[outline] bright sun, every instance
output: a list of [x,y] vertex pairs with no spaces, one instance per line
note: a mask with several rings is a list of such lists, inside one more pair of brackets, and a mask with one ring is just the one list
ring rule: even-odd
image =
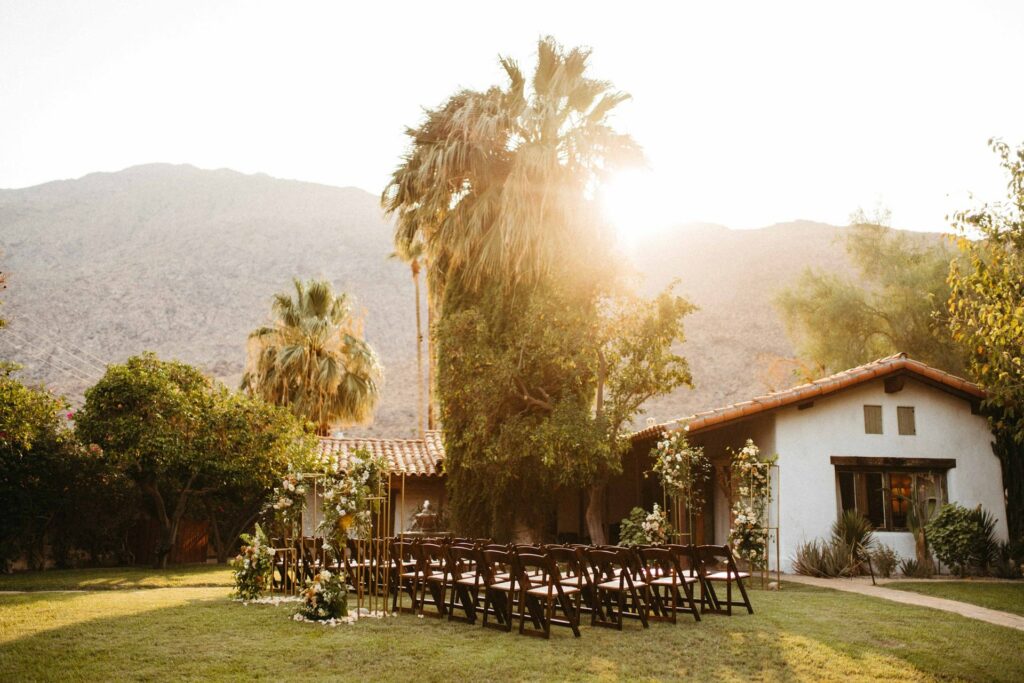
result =
[[599,196],[604,214],[615,230],[619,241],[624,247],[637,248],[649,238],[669,227],[672,221],[671,213],[675,205],[673,200],[659,194],[652,181],[652,173],[648,170],[622,172],[613,176],[601,187]]

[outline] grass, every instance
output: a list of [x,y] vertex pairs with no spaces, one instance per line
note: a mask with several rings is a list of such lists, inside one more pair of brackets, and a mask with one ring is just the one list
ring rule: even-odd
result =
[[42,572],[29,572],[10,574],[0,574],[0,591],[53,590],[101,590],[232,586],[231,569],[225,565],[183,565],[164,570],[156,570],[145,567],[125,567],[98,569],[49,570]]
[[753,592],[756,615],[706,616],[702,623],[654,624],[646,631],[629,622],[623,632],[585,627],[581,639],[573,639],[567,629],[557,629],[552,641],[535,640],[456,623],[404,616],[330,628],[290,621],[291,606],[242,605],[228,599],[225,587],[0,595],[0,680],[108,680],[114,671],[120,677],[150,680],[332,679],[349,680],[650,680],[694,677],[718,680],[980,680],[1024,681],[1024,633],[932,610],[827,590],[787,584],[783,592]]
[[1024,616],[1024,581],[1010,583],[982,581],[900,581],[886,584],[886,588],[908,591],[925,595],[961,601],[988,608],[1012,613]]

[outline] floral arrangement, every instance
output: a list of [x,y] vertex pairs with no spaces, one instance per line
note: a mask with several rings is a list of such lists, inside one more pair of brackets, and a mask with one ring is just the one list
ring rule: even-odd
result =
[[655,502],[652,512],[647,515],[642,525],[642,529],[650,544],[664,544],[668,542],[669,534],[671,530],[665,513]]
[[287,529],[294,533],[296,531],[306,504],[307,487],[303,481],[301,474],[289,473],[282,479],[281,484],[273,489],[268,506],[268,510],[272,510],[275,518],[284,524]]
[[692,514],[701,511],[705,505],[704,484],[711,478],[712,466],[701,447],[693,446],[688,443],[685,431],[677,430],[659,442],[651,452],[655,459],[653,471],[659,475],[664,489],[671,497],[683,499]]
[[748,561],[753,569],[764,569],[767,565],[767,548],[768,534],[766,517],[771,499],[770,480],[770,471],[775,459],[761,459],[759,449],[749,438],[742,449],[732,452],[730,477],[733,491],[732,517],[733,522],[729,537],[730,545],[737,556]]
[[346,471],[336,471],[325,479],[322,499],[323,509],[323,520],[317,529],[325,538],[325,549],[341,560],[347,539],[369,539],[372,532],[372,497],[377,493],[381,478],[387,475],[387,465],[383,459],[375,457],[365,449],[359,449],[351,454],[349,466]]
[[235,596],[245,601],[251,601],[259,598],[269,586],[273,569],[273,559],[276,552],[270,545],[261,527],[257,524],[253,535],[243,534],[241,538],[245,544],[241,549],[240,554],[231,562],[234,568]]
[[619,543],[624,546],[666,544],[672,532],[664,511],[655,503],[652,512],[648,513],[640,507],[633,508],[629,516],[623,519],[620,524]]
[[347,587],[341,573],[333,573],[326,569],[322,569],[314,577],[312,581],[300,594],[301,604],[296,616],[296,620],[303,620],[322,621],[334,619],[347,615]]

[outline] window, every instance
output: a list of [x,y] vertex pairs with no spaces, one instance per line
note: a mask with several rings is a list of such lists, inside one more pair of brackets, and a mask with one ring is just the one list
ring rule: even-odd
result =
[[882,406],[878,405],[863,405],[864,411],[865,434],[883,434],[882,419]]
[[897,407],[898,431],[899,435],[916,435],[915,411],[914,407],[902,406]]
[[945,501],[946,471],[905,470],[884,468],[836,468],[841,510],[858,510],[877,530],[899,531],[906,530],[913,500],[919,501],[930,508],[942,505]]

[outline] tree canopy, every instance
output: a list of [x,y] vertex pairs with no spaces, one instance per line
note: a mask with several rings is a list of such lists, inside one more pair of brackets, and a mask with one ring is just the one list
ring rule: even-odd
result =
[[858,279],[807,269],[794,286],[781,292],[776,299],[776,304],[801,357],[817,366],[817,375],[840,371],[898,352],[905,352],[913,358],[956,374],[964,374],[963,350],[951,339],[945,324],[945,303],[950,295],[946,277],[955,252],[946,242],[892,230],[877,222],[871,222],[860,212],[846,233],[846,250],[859,275]]
[[296,278],[294,282],[294,297],[285,292],[275,295],[272,308],[275,319],[272,325],[261,327],[251,333],[247,367],[242,383],[243,388],[273,404],[288,407],[296,416],[314,423],[321,435],[327,435],[332,427],[364,423],[371,420],[379,399],[383,370],[373,349],[363,338],[361,321],[354,316],[348,297],[344,293],[336,294],[327,280],[311,280],[304,283]]
[[272,478],[286,471],[289,460],[302,456],[309,445],[300,426],[286,411],[259,404],[258,400],[234,396],[189,365],[174,361],[161,361],[152,352],[130,358],[124,365],[110,365],[101,380],[86,392],[86,401],[76,420],[79,437],[85,443],[98,445],[109,462],[135,482],[160,526],[163,535],[154,563],[165,567],[187,507],[207,496],[226,496],[239,489],[269,491]]
[[991,141],[992,146],[1008,176],[1006,201],[957,212],[954,216],[954,226],[958,233],[957,245],[964,259],[954,263],[949,273],[948,312],[952,336],[966,351],[972,376],[989,392],[985,407],[990,417],[996,438],[996,451],[1002,461],[1004,485],[1008,491],[1008,520],[1011,532],[1016,537],[1024,536],[1024,145],[1014,150],[1002,141]]

